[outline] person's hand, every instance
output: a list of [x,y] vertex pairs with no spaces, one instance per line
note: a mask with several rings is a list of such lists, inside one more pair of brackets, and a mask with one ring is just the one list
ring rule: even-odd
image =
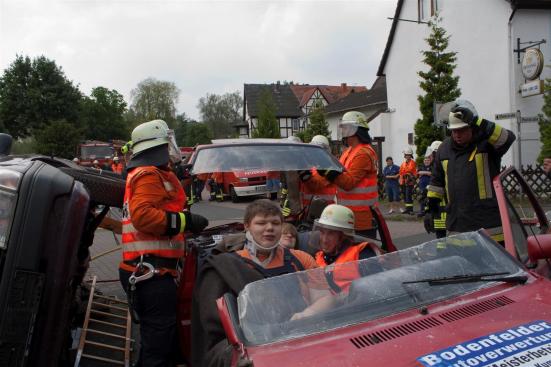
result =
[[468,101],[458,100],[456,104],[452,107],[451,112],[455,114],[455,116],[467,124],[471,126],[475,125],[478,118],[478,114],[476,110],[472,104]]
[[320,176],[325,177],[328,181],[333,182],[338,176],[342,174],[342,172],[333,170],[319,170],[318,172]]
[[183,211],[186,221],[185,226],[185,230],[188,230],[195,234],[198,234],[204,230],[209,224],[208,219],[201,215],[192,213],[188,211]]
[[312,176],[312,174],[310,170],[301,170],[297,172],[301,181],[304,182],[308,181]]

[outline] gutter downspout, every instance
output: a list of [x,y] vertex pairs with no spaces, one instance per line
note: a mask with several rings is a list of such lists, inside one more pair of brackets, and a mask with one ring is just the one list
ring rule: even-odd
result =
[[[517,6],[512,4],[513,9],[509,18],[508,23],[508,53],[509,83],[509,105],[510,107],[509,112],[516,111],[516,97],[515,74],[515,65],[513,61],[513,26],[512,22],[517,10]],[[521,153],[519,151],[520,144],[517,144],[514,150],[513,159],[513,165],[518,161],[518,167],[520,170],[522,163],[519,158]],[[515,131],[517,128],[510,123],[508,128],[512,131]],[[521,136],[518,136],[517,139],[521,140]]]

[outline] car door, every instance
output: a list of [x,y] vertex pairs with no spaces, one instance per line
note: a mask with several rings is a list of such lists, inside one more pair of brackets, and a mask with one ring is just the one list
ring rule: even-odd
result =
[[545,214],[544,206],[548,211],[551,206],[551,200],[546,197],[550,194],[542,193],[538,198],[520,173],[514,167],[510,167],[497,176],[493,182],[499,206],[503,229],[505,247],[508,252],[529,268],[546,277],[551,277],[551,259],[541,259],[537,261],[531,261],[528,252],[528,237],[551,233],[549,222]]

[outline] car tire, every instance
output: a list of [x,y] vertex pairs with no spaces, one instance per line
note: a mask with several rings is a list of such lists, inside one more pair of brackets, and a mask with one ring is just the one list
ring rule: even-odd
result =
[[121,208],[122,209],[125,189],[125,180],[120,177],[114,177],[115,174],[111,172],[104,174],[107,172],[93,172],[89,170],[76,169],[65,167],[58,168],[63,172],[84,184],[88,191],[91,197],[91,200],[97,204]]
[[233,186],[231,187],[230,188],[230,193],[231,201],[234,203],[238,203],[240,201],[240,197],[237,195],[235,190]]

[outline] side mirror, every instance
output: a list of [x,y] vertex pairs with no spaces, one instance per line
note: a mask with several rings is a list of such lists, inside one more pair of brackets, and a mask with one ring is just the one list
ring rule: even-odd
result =
[[230,315],[230,309],[235,305],[231,305],[232,301],[236,301],[234,296],[228,293],[227,293],[222,297],[217,299],[216,302],[219,316],[229,344],[237,348],[241,343],[238,336]]
[[543,234],[541,235],[529,236],[527,240],[527,245],[528,255],[531,261],[535,262],[535,261],[543,259],[551,259],[551,234]]

